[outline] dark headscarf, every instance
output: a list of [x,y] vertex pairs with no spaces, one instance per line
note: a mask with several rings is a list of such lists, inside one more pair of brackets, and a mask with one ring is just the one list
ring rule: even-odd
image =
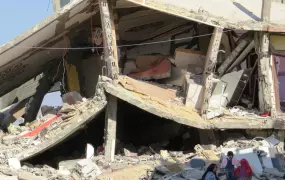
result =
[[216,174],[217,173],[213,172],[214,168],[219,166],[215,165],[217,164],[210,164],[205,172],[202,177],[202,180],[205,180],[205,178],[208,172],[211,172],[215,175],[216,179],[216,180],[220,180],[219,179]]

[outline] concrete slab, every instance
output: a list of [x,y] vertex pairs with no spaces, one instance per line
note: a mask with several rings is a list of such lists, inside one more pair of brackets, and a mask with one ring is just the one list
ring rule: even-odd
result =
[[264,157],[262,157],[262,160],[264,167],[269,168],[273,168],[273,164],[270,156],[270,152],[269,147],[259,147],[260,150],[262,150],[268,154]]
[[[18,87],[30,79],[41,73],[44,64],[53,59],[58,59],[62,57],[63,50],[55,50],[45,49],[44,47],[55,48],[61,48],[66,47],[66,43],[63,37],[70,29],[88,19],[98,11],[88,11],[88,7],[91,7],[94,1],[80,0],[74,0],[63,8],[51,15],[41,22],[22,34],[10,41],[0,46],[0,81],[1,87],[0,96],[1,96]],[[37,49],[31,47],[41,47],[43,48]]]
[[[104,85],[106,92],[135,106],[153,114],[160,117],[175,121],[175,122],[189,126],[204,129],[208,129],[212,126],[200,117],[197,111],[190,107],[186,107],[182,104],[180,105],[175,103],[171,103],[171,100],[173,100],[171,91],[167,93],[170,90],[165,90],[155,91],[161,93],[152,94],[155,92],[154,88],[160,88],[154,85],[137,86],[130,86],[127,90],[120,85],[115,85],[111,83],[106,82]],[[134,85],[135,85],[136,80],[132,79]],[[128,84],[128,81],[125,83]]]
[[[207,121],[202,118],[197,111],[190,107],[187,107],[182,104],[176,103],[172,101],[174,96],[172,91],[161,93],[156,93],[162,91],[154,91],[155,88],[161,88],[157,86],[149,84],[144,86],[145,82],[136,83],[139,81],[132,79],[131,83],[130,81],[125,81],[124,85],[116,85],[110,82],[110,78],[104,77],[101,82],[105,88],[106,92],[141,109],[142,109],[157,116],[172,120],[178,123],[186,125],[191,127],[195,127],[201,129],[285,129],[285,124],[284,120],[280,118],[276,119],[273,119],[269,117],[265,118],[259,117],[245,117],[226,115],[222,117],[212,119]],[[126,76],[120,76],[119,79],[121,78]]]
[[[232,29],[259,30],[277,31],[284,32],[285,30],[284,26],[285,24],[284,20],[285,16],[285,4],[277,2],[272,2],[271,9],[271,15],[269,23],[265,23],[261,22],[262,0],[254,0],[250,1],[244,0],[236,0],[232,1],[226,0],[201,1],[197,0],[193,1],[185,0],[179,0],[175,1],[171,0],[127,0],[127,1],[156,10],[189,20],[194,21],[216,27],[220,27]],[[223,7],[223,11],[221,11],[220,7]]]
[[21,161],[28,159],[37,155],[53,147],[62,142],[67,138],[80,129],[87,123],[93,119],[103,110],[107,103],[105,100],[99,101],[99,102],[95,100],[90,100],[86,102],[85,102],[83,106],[80,108],[82,108],[82,112],[81,114],[77,113],[73,118],[69,120],[70,124],[68,125],[63,129],[56,136],[56,138],[50,139],[48,139],[39,144],[20,153],[15,155],[15,158],[19,159]]

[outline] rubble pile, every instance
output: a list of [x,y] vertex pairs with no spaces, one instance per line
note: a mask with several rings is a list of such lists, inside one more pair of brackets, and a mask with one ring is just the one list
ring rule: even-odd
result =
[[[38,165],[34,166],[26,163],[18,166],[16,162],[4,164],[0,166],[0,176],[11,177],[15,179],[25,179],[21,177],[30,177],[54,180],[59,179],[104,179],[108,178],[113,179],[120,179],[124,178],[129,179],[154,180],[164,180],[168,179],[175,180],[196,180],[200,179],[208,166],[212,163],[219,165],[228,151],[233,151],[238,161],[244,158],[248,161],[254,174],[252,179],[285,179],[284,158],[284,152],[280,150],[281,143],[272,136],[265,138],[258,137],[252,140],[244,139],[231,140],[224,142],[221,146],[217,147],[213,145],[209,146],[199,145],[194,146],[195,152],[169,151],[163,149],[163,143],[154,144],[149,146],[143,146],[136,148],[130,144],[126,144],[120,143],[114,162],[108,162],[102,154],[103,150],[98,147],[96,151],[89,143],[86,149],[86,158],[63,161],[59,162],[57,170],[46,165]],[[219,179],[225,179],[225,170],[221,168],[218,173]],[[127,175],[130,177],[125,177]]]
[[79,106],[82,106],[83,104],[79,105],[75,105],[71,106],[65,103],[61,110],[58,111],[59,115],[52,114],[48,113],[41,119],[35,121],[31,123],[28,123],[24,126],[15,126],[11,124],[8,129],[8,134],[3,135],[2,139],[2,143],[0,145],[0,158],[1,164],[7,163],[7,159],[11,158],[27,149],[31,148],[51,139],[55,138],[66,126],[70,123],[69,120],[78,113]]

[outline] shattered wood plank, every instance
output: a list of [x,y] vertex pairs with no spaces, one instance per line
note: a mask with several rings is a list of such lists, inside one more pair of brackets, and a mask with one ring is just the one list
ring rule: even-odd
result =
[[215,28],[214,31],[214,33],[211,38],[207,54],[203,77],[203,82],[204,84],[202,97],[203,101],[202,102],[201,113],[203,118],[206,119],[207,111],[207,110],[209,106],[209,99],[210,99],[213,88],[213,72],[214,72],[217,61],[217,57],[223,32],[223,29],[219,28]]
[[146,95],[132,91],[127,90],[121,86],[106,82],[104,85],[105,89],[108,93],[129,103],[141,109],[160,117],[172,120],[178,123],[186,125],[192,127],[203,129],[209,129],[211,128],[209,124],[199,116],[198,112],[191,108],[180,105],[172,104],[168,102],[163,101],[155,97]]
[[55,146],[63,141],[77,131],[83,127],[87,123],[93,119],[103,110],[106,105],[107,101],[103,100],[100,102],[98,102],[94,100],[90,100],[85,103],[81,110],[83,111],[82,114],[78,114],[70,120],[71,124],[68,125],[57,134],[55,138],[50,139],[46,140],[40,144],[31,148],[28,149],[20,153],[15,155],[15,158],[17,158],[22,161],[28,159],[37,155]]
[[119,70],[118,63],[118,58],[117,49],[116,38],[115,27],[113,17],[113,12],[111,8],[111,5],[110,0],[98,0],[99,4],[101,21],[102,25],[103,36],[104,52],[104,57],[105,61],[107,64],[108,77],[112,78],[113,79],[117,79]]
[[106,160],[110,162],[114,161],[115,152],[116,136],[117,115],[117,99],[115,96],[109,95],[108,98],[108,102],[106,111],[105,126],[105,154]]
[[220,77],[224,75],[224,74],[227,70],[227,69],[235,60],[238,55],[243,51],[245,47],[249,44],[250,40],[250,38],[252,37],[248,36],[245,38],[240,40],[240,42],[237,46],[232,52],[220,66],[218,69],[218,72]]
[[235,67],[239,65],[244,61],[246,57],[249,53],[255,46],[254,40],[251,41],[251,42],[240,55],[233,63],[228,69],[226,73],[228,73],[232,71]]
[[127,76],[119,76],[119,84],[123,86],[124,88],[137,93],[144,95],[151,96],[149,97],[154,97],[162,101],[169,102],[177,97],[176,95],[177,91],[172,89],[164,88],[154,85],[150,84],[146,82],[136,80]]

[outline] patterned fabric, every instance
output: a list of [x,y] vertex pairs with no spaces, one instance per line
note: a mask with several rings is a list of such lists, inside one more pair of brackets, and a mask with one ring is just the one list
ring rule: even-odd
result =
[[205,177],[205,180],[217,180],[216,177],[213,172],[208,172]]

